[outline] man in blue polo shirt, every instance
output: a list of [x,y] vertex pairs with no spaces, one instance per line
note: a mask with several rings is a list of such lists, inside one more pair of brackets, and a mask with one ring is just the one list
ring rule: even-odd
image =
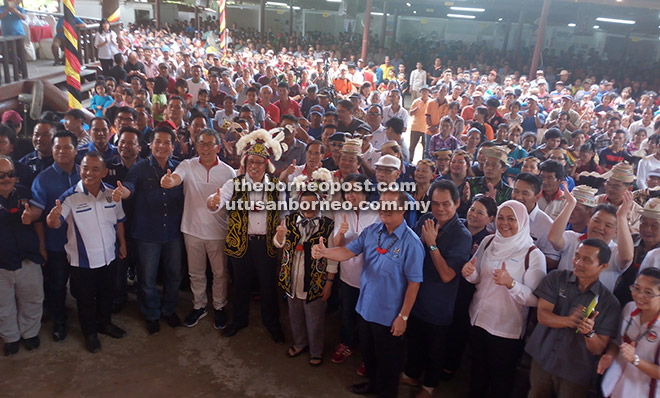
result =
[[[312,256],[317,259],[323,257],[337,261],[344,261],[360,254],[364,254],[364,264],[360,281],[360,292],[356,308],[359,315],[359,338],[366,370],[369,381],[353,385],[350,390],[356,394],[378,393],[380,397],[397,397],[403,350],[403,334],[406,330],[407,321],[416,299],[423,276],[424,248],[418,236],[404,222],[404,205],[408,198],[406,192],[386,190],[381,194],[379,215],[382,222],[367,227],[357,239],[342,247],[326,248],[322,241],[312,249]],[[397,209],[390,209],[396,204]]]
[[[137,242],[138,258],[138,278],[139,282],[138,297],[141,311],[146,319],[147,330],[152,336],[160,331],[159,317],[163,316],[171,327],[181,326],[181,322],[176,312],[178,301],[178,293],[182,277],[182,259],[183,241],[180,229],[183,212],[184,199],[182,185],[168,189],[160,187],[160,180],[169,171],[173,172],[180,163],[171,158],[176,137],[170,128],[162,126],[155,129],[151,139],[151,156],[138,162],[132,167],[123,183],[119,181],[113,197],[116,202],[134,196],[134,211],[131,223],[130,236]],[[163,258],[163,296],[162,301],[157,286],[157,276],[161,258]]]
[[13,161],[8,156],[0,155],[0,254],[0,315],[0,336],[5,342],[3,351],[5,356],[16,354],[19,349],[19,341],[21,337],[27,350],[38,349],[40,342],[38,335],[41,324],[43,293],[43,282],[41,265],[45,261],[39,251],[40,242],[32,224],[32,219],[23,217],[24,210],[31,196],[28,188],[16,184],[16,176]]
[[123,222],[125,218],[121,203],[115,203],[112,198],[113,188],[101,182],[108,172],[103,156],[96,152],[89,152],[83,159],[80,166],[81,181],[62,194],[46,218],[47,225],[54,229],[60,228],[65,220],[67,221],[67,241],[65,248],[70,261],[71,285],[72,294],[76,298],[79,320],[82,332],[85,337],[87,349],[94,354],[102,349],[97,333],[105,334],[115,338],[123,338],[126,332],[111,322],[111,311],[116,275],[116,254],[117,248],[120,259],[126,257],[126,245]]
[[[32,199],[27,211],[32,220],[39,221],[35,226],[37,231],[44,230],[42,214],[48,214],[55,205],[55,201],[68,189],[76,184],[81,179],[75,161],[77,142],[77,138],[73,133],[66,131],[56,133],[53,139],[53,150],[54,163],[37,176],[32,185]],[[67,291],[66,287],[69,276],[69,264],[64,247],[67,240],[65,229],[57,230],[45,227],[45,249],[47,253],[47,259],[45,269],[45,286],[46,300],[50,315],[54,322],[53,329],[53,341],[60,341],[66,338],[66,316],[65,303]]]
[[[61,48],[64,53],[64,46],[66,42],[66,39],[64,31],[64,15],[58,21],[56,27],[56,34],[53,40],[51,48],[54,56],[54,65],[64,65],[65,61],[63,57],[61,59],[60,56],[59,51]],[[86,27],[86,24],[79,17],[75,16],[75,28],[81,29]]]
[[420,386],[420,378],[423,373],[422,388],[416,397],[432,397],[433,389],[440,383],[444,355],[449,330],[449,326],[452,322],[461,269],[470,257],[472,242],[471,234],[459,219],[456,212],[460,205],[459,190],[451,180],[442,180],[432,184],[428,191],[431,202],[431,212],[424,215],[417,223],[414,230],[420,237],[426,248],[423,267],[424,279],[422,283],[408,323],[407,337],[409,341],[408,354],[401,381],[407,385]]
[[31,174],[32,179],[29,186],[24,182],[21,183],[29,188],[33,179],[44,170],[53,164],[52,143],[53,137],[56,131],[56,123],[48,120],[39,120],[33,130],[32,143],[35,151],[29,153],[18,161],[27,167]]
[[119,155],[116,147],[109,142],[110,136],[110,124],[108,120],[102,117],[96,117],[91,119],[89,133],[93,141],[86,146],[79,148],[76,158],[78,164],[88,152],[96,152],[100,153],[106,162],[110,162]]

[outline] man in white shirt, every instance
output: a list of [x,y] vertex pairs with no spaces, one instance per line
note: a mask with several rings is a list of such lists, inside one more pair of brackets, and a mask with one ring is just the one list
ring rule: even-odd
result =
[[388,141],[384,126],[381,123],[383,116],[383,109],[380,105],[376,104],[372,104],[366,111],[366,122],[371,129],[372,138],[371,141],[372,146],[378,151],[384,143]]
[[413,101],[421,95],[420,92],[421,88],[426,85],[427,79],[427,72],[421,68],[424,66],[421,62],[417,62],[416,69],[411,72],[410,77],[410,86],[411,90],[412,100]]
[[193,65],[191,71],[192,77],[187,80],[188,84],[189,92],[193,97],[193,103],[196,103],[198,100],[198,94],[200,89],[206,89],[208,92],[210,89],[208,84],[202,77],[203,72],[201,65]]
[[527,209],[530,221],[530,234],[535,244],[546,257],[546,265],[548,269],[555,269],[559,263],[560,256],[548,240],[547,233],[551,226],[553,221],[547,214],[540,210],[536,202],[540,198],[542,181],[539,176],[533,175],[529,173],[522,173],[517,176],[513,186],[512,199],[522,203]]
[[558,270],[573,270],[573,258],[578,247],[583,240],[590,238],[599,239],[608,244],[612,252],[608,268],[601,272],[599,279],[611,292],[614,288],[617,279],[629,267],[633,260],[634,249],[632,237],[628,224],[628,214],[631,210],[633,202],[631,192],[625,195],[624,203],[617,209],[608,203],[597,206],[587,225],[587,232],[583,234],[575,231],[566,230],[569,218],[577,203],[576,198],[565,188],[566,205],[552,225],[548,233],[548,240],[561,254]]
[[193,309],[182,325],[188,327],[194,327],[199,320],[207,315],[206,272],[206,261],[208,256],[213,276],[213,306],[215,311],[214,324],[215,329],[222,329],[226,326],[227,318],[224,308],[227,303],[227,287],[228,283],[226,257],[224,252],[227,229],[226,214],[215,213],[210,217],[205,207],[206,199],[225,183],[235,177],[235,171],[217,157],[220,147],[220,135],[212,129],[204,129],[198,134],[195,146],[199,156],[180,163],[174,173],[169,172],[160,179],[161,188],[169,189],[184,183],[184,207],[181,228],[184,238],[188,260],[188,269],[193,297]]
[[392,118],[396,117],[403,120],[404,124],[404,130],[407,128],[409,115],[407,110],[401,106],[401,101],[400,103],[401,95],[399,89],[394,89],[389,92],[389,97],[391,105],[386,105],[383,109],[382,125],[386,125],[387,121]]
[[[645,157],[639,162],[637,170],[637,184],[640,189],[644,189],[648,188],[647,184],[647,180],[649,171],[654,170],[660,168],[660,153],[656,152],[655,154],[652,154]],[[656,147],[660,141],[660,135],[653,135],[648,138],[648,143]]]
[[213,127],[217,130],[221,130],[224,123],[232,123],[239,114],[235,108],[235,98],[231,96],[225,96],[223,103],[223,108],[216,111],[213,122]]
[[47,225],[53,229],[61,227],[63,221],[67,221],[67,242],[65,247],[70,263],[70,279],[71,289],[77,302],[78,314],[82,332],[85,337],[87,349],[94,354],[102,349],[97,333],[106,334],[114,338],[123,338],[127,332],[111,323],[111,314],[114,286],[116,278],[115,243],[118,242],[118,252],[120,258],[126,257],[127,251],[124,230],[125,215],[120,202],[114,202],[112,197],[113,191],[111,186],[104,184],[102,180],[108,172],[104,159],[98,152],[89,152],[83,157],[80,167],[81,180],[74,186],[64,192],[46,218]]

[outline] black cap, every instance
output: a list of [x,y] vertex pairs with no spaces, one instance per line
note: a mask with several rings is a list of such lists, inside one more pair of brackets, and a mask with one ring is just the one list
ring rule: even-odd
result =
[[333,134],[327,139],[330,141],[336,141],[345,142],[346,138],[346,134],[342,132],[337,132]]
[[70,115],[68,116],[72,116],[77,119],[81,119],[84,120],[85,118],[85,114],[82,110],[78,109],[70,109],[63,115],[65,116]]

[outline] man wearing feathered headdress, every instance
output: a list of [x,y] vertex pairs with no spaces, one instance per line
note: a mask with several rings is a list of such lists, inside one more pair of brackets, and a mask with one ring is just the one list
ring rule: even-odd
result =
[[279,159],[282,153],[281,141],[284,135],[280,129],[268,131],[260,129],[240,138],[236,144],[237,151],[241,156],[241,168],[245,172],[227,182],[207,199],[207,207],[214,213],[225,207],[227,208],[227,234],[225,251],[229,258],[233,273],[234,288],[234,309],[233,320],[224,330],[224,336],[229,337],[248,325],[250,301],[254,274],[258,277],[261,297],[262,321],[276,343],[285,342],[279,319],[279,311],[277,293],[277,250],[272,241],[281,218],[279,208],[283,201],[283,193],[275,188],[279,181],[271,174],[275,169],[272,162]]

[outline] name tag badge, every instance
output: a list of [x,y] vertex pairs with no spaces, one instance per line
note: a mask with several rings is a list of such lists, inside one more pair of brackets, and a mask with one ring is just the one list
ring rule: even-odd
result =
[[559,296],[562,298],[566,299],[568,297],[565,294],[565,289],[560,289],[559,292]]
[[396,247],[398,248],[395,248],[393,252],[393,256],[391,257],[395,258],[399,258],[400,254],[400,248]]

